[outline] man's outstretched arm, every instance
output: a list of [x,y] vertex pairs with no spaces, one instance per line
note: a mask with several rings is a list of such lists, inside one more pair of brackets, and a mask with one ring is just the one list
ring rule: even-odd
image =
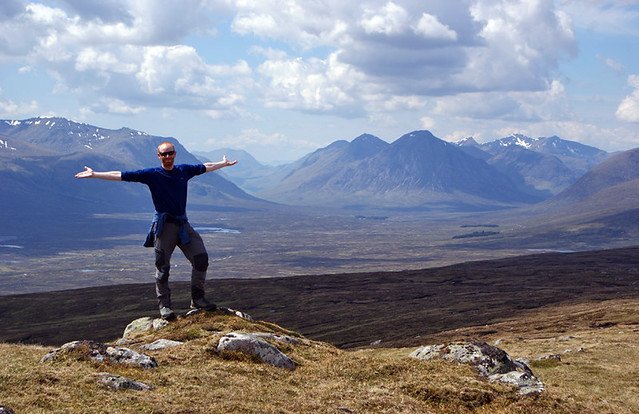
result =
[[105,180],[116,181],[121,181],[121,175],[122,175],[121,171],[97,172],[86,166],[85,167],[85,171],[80,172],[75,175],[76,178],[96,178]]
[[208,162],[204,163],[204,164],[206,168],[206,172],[210,172],[224,167],[235,165],[237,162],[237,160],[230,162],[227,159],[225,155],[224,155],[222,161],[218,162]]

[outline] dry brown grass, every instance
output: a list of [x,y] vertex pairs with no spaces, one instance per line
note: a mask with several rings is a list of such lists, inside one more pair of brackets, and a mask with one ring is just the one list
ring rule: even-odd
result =
[[[215,351],[220,335],[228,331],[270,332],[299,336],[276,325],[264,322],[251,322],[222,314],[202,314],[178,320],[162,330],[137,335],[131,348],[162,338],[187,341],[185,346],[145,352],[154,356],[160,365],[156,371],[89,362],[75,356],[44,363],[39,362],[49,349],[32,345],[0,344],[0,405],[10,406],[18,413],[219,413],[238,412],[306,413],[453,413],[466,412],[489,413],[630,413],[639,411],[639,371],[635,368],[639,353],[639,319],[636,315],[639,300],[617,300],[598,304],[544,309],[515,320],[481,328],[492,333],[481,336],[479,328],[469,328],[441,334],[441,341],[465,337],[473,337],[489,341],[501,340],[499,346],[515,358],[529,358],[534,372],[547,385],[547,392],[539,396],[518,396],[512,387],[487,382],[469,366],[443,361],[419,361],[407,357],[413,348],[362,349],[355,351],[344,351],[322,342],[306,341],[300,345],[275,345],[299,364],[295,371],[279,369],[236,355],[220,355]],[[96,384],[98,372],[110,372],[139,380],[155,387],[152,391],[109,391]],[[536,357],[560,353],[561,361],[535,361]]]

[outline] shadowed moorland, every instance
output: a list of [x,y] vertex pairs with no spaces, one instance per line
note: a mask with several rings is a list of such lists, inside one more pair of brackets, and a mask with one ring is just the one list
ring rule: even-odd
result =
[[[639,247],[626,248],[574,253],[547,253],[503,259],[470,262],[437,268],[403,271],[321,275],[258,279],[221,279],[208,282],[211,297],[220,305],[242,310],[257,319],[267,320],[298,331],[309,338],[328,342],[343,348],[366,346],[375,343],[387,347],[411,346],[422,344],[448,330],[450,337],[467,335],[454,329],[473,327],[472,335],[491,334],[482,331],[481,326],[503,322],[549,307],[594,304],[613,299],[639,298]],[[113,340],[121,336],[123,327],[134,318],[157,315],[152,284],[132,284],[23,295],[4,296],[0,304],[3,326],[0,341],[58,345],[75,339]],[[173,286],[175,308],[184,310],[188,304],[188,283],[176,282]],[[593,320],[594,324],[606,322]]]

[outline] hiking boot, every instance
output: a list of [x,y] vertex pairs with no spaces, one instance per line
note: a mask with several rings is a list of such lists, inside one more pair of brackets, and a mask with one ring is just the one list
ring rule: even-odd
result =
[[203,298],[193,299],[191,301],[191,308],[194,309],[202,309],[208,311],[213,311],[217,309],[217,307],[215,303],[209,302],[206,298],[202,297]]
[[175,314],[171,308],[162,306],[164,307],[160,307],[160,314],[162,319],[167,320],[171,320],[175,318],[176,317]]

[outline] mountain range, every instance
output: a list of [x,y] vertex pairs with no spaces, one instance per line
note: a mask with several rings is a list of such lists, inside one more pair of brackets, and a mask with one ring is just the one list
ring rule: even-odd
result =
[[[519,230],[506,243],[521,246],[545,247],[551,244],[557,248],[580,249],[626,246],[639,239],[639,148],[617,153],[609,153],[596,148],[556,137],[532,138],[517,134],[479,145],[472,137],[454,143],[443,142],[427,131],[414,131],[389,144],[367,133],[350,141],[337,141],[308,155],[293,163],[277,167],[264,167],[243,173],[258,190],[251,193],[268,200],[293,204],[390,209],[405,211],[464,211],[493,210],[492,214],[484,219],[510,223]],[[229,180],[236,180],[235,170],[228,170]],[[487,246],[491,243],[484,238],[482,245]],[[494,243],[504,243],[499,237]],[[269,174],[258,174],[265,169]]]
[[560,192],[574,182],[587,171],[607,158],[610,154],[602,150],[572,141],[564,140],[556,136],[533,138],[518,134],[479,145],[474,139],[468,138],[457,143],[463,149],[473,155],[481,158],[516,180],[520,185],[531,186],[539,190],[544,190],[553,195]]
[[364,134],[349,142],[341,140],[317,150],[294,163],[281,167],[279,171],[287,171],[281,180],[272,173],[267,176],[278,180],[264,180],[254,194],[261,198],[286,204],[340,206],[338,207],[370,206],[394,208],[466,210],[499,208],[508,206],[537,203],[561,192],[592,167],[611,155],[602,150],[556,137],[534,139],[518,135],[479,145],[472,137],[456,143],[445,142],[428,131],[414,131],[402,136],[390,144],[372,135]]
[[541,201],[542,197],[532,192],[521,191],[512,181],[482,160],[467,154],[454,145],[436,138],[429,131],[415,131],[401,137],[391,144],[371,135],[362,135],[350,142],[338,141],[307,156],[299,166],[278,183],[256,192],[259,197],[288,204],[325,205],[344,207],[380,206],[392,208],[442,208],[459,209],[469,205],[496,205],[512,203]]
[[[148,191],[130,183],[116,184],[99,180],[78,180],[73,177],[86,165],[98,171],[133,170],[159,165],[157,157],[157,145],[164,141],[172,142],[176,148],[179,163],[195,163],[200,162],[174,138],[153,136],[126,128],[112,130],[79,123],[60,118],[36,118],[22,121],[0,121],[0,180],[2,184],[3,214],[20,214],[26,212],[66,213],[88,211],[102,213],[118,211],[148,211],[151,207]],[[229,181],[213,173],[192,181],[189,197],[192,204],[214,207],[245,205],[259,201]]]
[[190,154],[175,138],[154,136],[127,128],[113,130],[75,122],[62,118],[35,118],[21,121],[10,120],[0,121],[0,177],[4,199],[2,213],[10,215],[46,208],[46,212],[90,212],[149,211],[149,195],[134,185],[73,179],[73,175],[87,165],[97,170],[131,170],[157,165],[156,146],[163,141],[173,142],[178,152],[178,163],[195,163],[205,159],[216,160],[224,154],[239,161],[237,166],[192,180],[188,203],[195,208],[257,208],[274,203],[303,206],[323,206],[335,208],[379,208],[409,210],[477,211],[529,205],[555,206],[569,203],[583,193],[604,190],[632,179],[636,170],[631,152],[621,153],[607,164],[601,162],[614,155],[596,148],[556,137],[534,138],[516,135],[481,144],[470,138],[454,143],[441,140],[428,131],[412,131],[389,143],[369,134],[363,134],[350,141],[338,140],[289,164],[277,166],[264,166],[246,152],[227,148],[205,153]]

